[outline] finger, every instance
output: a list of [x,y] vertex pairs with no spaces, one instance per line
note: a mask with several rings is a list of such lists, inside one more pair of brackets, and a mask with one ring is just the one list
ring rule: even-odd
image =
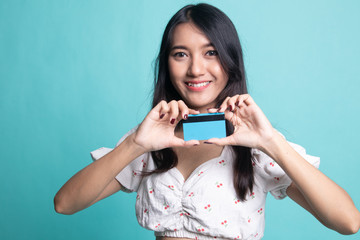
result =
[[159,118],[162,119],[166,116],[165,115],[169,113],[170,109],[166,101],[163,100],[158,104],[160,109],[159,110]]
[[170,109],[169,114],[170,122],[171,124],[175,124],[175,125],[177,124],[177,120],[179,115],[179,106],[177,101],[173,100],[174,101],[171,101],[168,105]]
[[218,108],[209,108],[206,110],[210,113],[214,113],[218,112]]
[[252,105],[250,104],[255,104],[254,100],[252,98],[249,94],[242,94],[241,96],[240,94],[238,99],[239,105],[238,103],[239,107],[241,103],[243,103],[247,106]]
[[229,111],[225,111],[224,113],[225,117],[225,119],[230,121],[231,122],[233,121],[231,121],[234,116],[235,114],[234,113]]
[[244,112],[244,108],[245,110],[248,106],[249,105],[245,102],[249,96],[248,94],[244,94],[242,95],[238,95],[236,99],[235,105],[235,109],[232,111],[236,114],[235,115],[239,116],[243,114]]
[[235,109],[235,104],[238,99],[238,95],[236,95],[228,99],[227,104],[227,110],[230,111],[234,111]]
[[174,137],[171,141],[170,145],[172,146],[170,147],[191,147],[193,146],[198,145],[201,143],[197,140],[193,140],[185,141],[183,139],[176,137]]
[[252,97],[248,94],[246,94],[247,96],[245,100],[243,101],[248,105],[256,104]]
[[227,97],[220,106],[218,110],[218,112],[224,112],[225,111],[227,107],[228,101],[230,98],[231,97]]
[[149,114],[153,115],[151,116],[155,116],[157,115],[161,120],[169,110],[169,106],[168,108],[166,101],[163,100],[161,101],[151,110]]
[[206,140],[206,142],[204,143],[210,144],[214,144],[220,146],[231,145],[231,139],[230,137],[226,137],[224,138],[213,138]]
[[190,147],[200,145],[200,141],[196,140],[191,140],[187,141],[184,141],[184,146],[186,147]]
[[189,113],[192,114],[199,114],[200,112],[200,111],[189,108]]
[[181,113],[178,118],[187,119],[189,114],[189,109],[186,105],[181,99],[179,102],[178,100],[178,105],[180,113]]

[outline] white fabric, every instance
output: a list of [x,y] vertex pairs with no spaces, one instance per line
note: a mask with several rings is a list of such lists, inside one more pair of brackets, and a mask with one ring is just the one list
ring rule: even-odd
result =
[[[186,181],[177,168],[173,168],[163,173],[142,177],[140,171],[150,171],[154,169],[154,163],[149,153],[143,155],[134,160],[115,177],[126,189],[125,191],[137,191],[136,206],[136,215],[140,225],[155,232],[155,236],[183,237],[194,239],[238,239],[262,239],[265,225],[265,202],[268,191],[277,199],[283,199],[286,195],[286,190],[292,181],[278,165],[275,161],[259,150],[252,149],[255,180],[253,192],[247,196],[247,200],[242,202],[237,198],[233,183],[233,153],[231,147],[226,146],[219,157],[207,161],[195,169]],[[307,155],[302,146],[290,143],[293,148],[297,151],[308,161],[316,167],[319,167],[320,158]],[[90,153],[95,161],[112,150],[104,147]],[[134,131],[134,128],[120,140],[118,144]]]

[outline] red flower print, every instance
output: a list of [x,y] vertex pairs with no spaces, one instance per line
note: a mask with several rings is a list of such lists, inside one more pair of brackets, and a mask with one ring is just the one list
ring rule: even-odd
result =
[[222,160],[218,162],[220,165],[225,166],[226,164],[227,163],[223,160]]
[[202,171],[198,173],[198,177],[199,176],[203,174],[203,171]]
[[211,211],[211,206],[212,205],[208,204],[203,208],[206,210]]
[[146,209],[145,208],[144,213],[148,213],[148,209]]
[[259,214],[261,215],[263,213],[263,209],[261,207],[258,211]]
[[180,216],[187,215],[185,216],[189,216],[191,215],[187,212],[182,212],[181,211]]
[[168,187],[172,190],[174,190],[174,186],[172,185],[168,185]]
[[251,219],[248,215],[248,223],[252,222],[251,221]]
[[166,203],[163,204],[165,210],[167,210],[169,207],[170,206]]
[[223,220],[225,221],[221,222],[221,226],[222,225],[225,227],[229,226],[228,225],[227,220]]
[[154,189],[153,188],[149,188],[149,192],[150,194],[154,193]]
[[145,163],[144,159],[140,162],[142,162],[142,167],[145,168],[146,166],[146,161]]
[[253,191],[250,195],[250,196],[253,200],[255,197],[255,193]]
[[192,192],[187,196],[192,197],[194,196],[194,193]]
[[274,167],[275,165],[275,161],[271,161],[273,162],[270,162],[270,166]]
[[218,187],[216,188],[221,188],[219,187],[223,186],[223,184],[218,182],[217,182],[214,184]]
[[132,174],[134,178],[137,174],[133,169]]
[[206,230],[202,227],[204,226],[201,226],[201,225],[197,227],[197,231],[199,232],[203,232]]
[[155,228],[158,228],[160,225],[160,223],[156,225]]
[[240,201],[236,196],[234,199],[235,204],[238,204]]
[[274,177],[275,182],[276,181],[279,181],[281,179],[278,177]]

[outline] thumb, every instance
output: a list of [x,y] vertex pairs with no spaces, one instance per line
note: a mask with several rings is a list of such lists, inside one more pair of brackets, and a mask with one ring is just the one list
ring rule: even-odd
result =
[[188,140],[190,141],[185,141],[184,144],[185,147],[190,147],[200,145],[200,141],[196,140]]
[[183,139],[176,137],[174,137],[171,141],[171,143],[170,143],[172,147],[191,147],[197,145],[201,144],[200,143],[198,140],[194,140],[184,141]]
[[229,137],[224,137],[226,138],[213,138],[209,139],[206,141],[205,142],[205,143],[210,144],[215,144],[219,146],[231,145],[231,142]]

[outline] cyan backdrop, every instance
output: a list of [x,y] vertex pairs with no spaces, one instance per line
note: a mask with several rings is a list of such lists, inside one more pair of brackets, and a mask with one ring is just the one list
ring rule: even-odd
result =
[[[158,50],[163,29],[172,15],[183,6],[197,1],[119,1],[101,0],[95,1],[1,0],[0,5],[0,151],[1,155],[0,176],[0,239],[112,239],[154,239],[153,233],[141,228],[137,223],[134,210],[135,194],[118,193],[77,214],[70,216],[56,214],[53,208],[53,198],[58,189],[76,172],[91,162],[89,152],[101,146],[112,147],[124,133],[142,120],[150,106],[154,60]],[[206,1],[220,8],[232,19],[238,30],[244,50],[250,92],[276,128],[286,135],[288,139],[304,146],[310,154],[321,157],[321,170],[346,190],[352,197],[357,207],[360,207],[359,173],[360,95],[359,59],[360,53],[360,2],[355,0],[250,1],[240,0],[224,0],[220,1]],[[359,239],[360,235],[343,236],[325,228],[308,213],[288,199],[277,201],[269,196],[267,204],[265,239]]]

